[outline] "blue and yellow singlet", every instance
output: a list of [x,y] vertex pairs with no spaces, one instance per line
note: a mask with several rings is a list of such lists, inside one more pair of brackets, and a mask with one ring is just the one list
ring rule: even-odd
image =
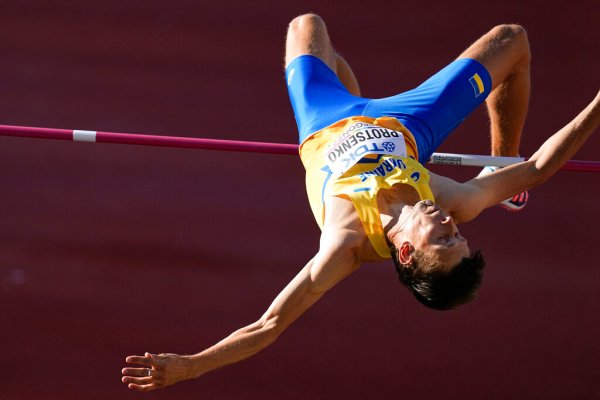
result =
[[391,258],[377,204],[377,194],[380,189],[387,189],[396,184],[407,184],[414,188],[422,200],[435,200],[429,186],[429,173],[418,161],[418,151],[413,135],[396,118],[388,117],[374,118],[358,116],[343,119],[311,135],[301,144],[300,155],[306,170],[306,185],[311,208],[319,226],[323,229],[324,217],[324,200],[331,196],[345,197],[352,201],[367,235],[376,252],[382,257]]

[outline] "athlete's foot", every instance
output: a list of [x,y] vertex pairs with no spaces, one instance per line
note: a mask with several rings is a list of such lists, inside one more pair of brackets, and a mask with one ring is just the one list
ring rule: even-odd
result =
[[501,202],[500,205],[507,210],[513,212],[519,211],[523,209],[527,203],[529,196],[528,191],[524,191],[516,195],[509,199],[507,199]]
[[[503,201],[499,205],[505,209],[512,212],[516,212],[521,210],[525,207],[527,203],[529,198],[529,194],[527,190]],[[483,176],[492,173],[501,167],[489,166],[485,166],[478,176]]]

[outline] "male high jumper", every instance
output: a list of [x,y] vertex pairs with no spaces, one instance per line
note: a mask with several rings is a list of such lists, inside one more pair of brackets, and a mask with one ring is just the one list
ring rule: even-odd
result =
[[330,289],[365,262],[382,261],[393,258],[399,276],[420,302],[434,309],[450,309],[473,299],[480,283],[484,261],[479,251],[472,254],[456,225],[472,220],[483,210],[503,202],[509,208],[520,209],[526,201],[526,195],[511,197],[543,183],[566,163],[600,124],[600,91],[588,106],[567,125],[548,139],[528,161],[483,174],[463,184],[434,174],[422,166],[441,142],[485,99],[491,122],[491,153],[498,156],[516,156],[527,111],[530,87],[529,74],[530,51],[526,31],[518,25],[499,25],[476,41],[455,60],[416,89],[384,99],[360,98],[359,86],[349,66],[333,49],[323,20],[312,13],[295,18],[289,25],[286,47],[286,81],[300,133],[300,154],[307,173],[307,189],[312,210],[322,230],[319,251],[276,298],[263,316],[256,322],[240,329],[213,346],[195,355],[153,354],[127,357],[126,362],[143,366],[123,368],[123,381],[133,390],[148,391],[200,376],[212,370],[246,359],[274,342],[280,334]]

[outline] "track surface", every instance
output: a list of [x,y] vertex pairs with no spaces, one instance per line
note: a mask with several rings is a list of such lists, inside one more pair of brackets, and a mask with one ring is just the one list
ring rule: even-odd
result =
[[[197,352],[260,316],[276,294],[317,250],[318,232],[307,204],[300,160],[290,157],[0,138],[0,326],[2,399],[128,399],[132,398],[279,399],[378,399],[399,398],[492,399],[600,399],[600,343],[598,237],[600,177],[594,174],[561,172],[543,187],[533,191],[530,206],[518,215],[495,208],[461,229],[473,247],[483,249],[489,262],[479,300],[455,312],[439,313],[420,307],[400,285],[390,264],[367,265],[329,294],[267,350],[248,361],[150,395],[132,393],[119,381],[125,355],[147,352]],[[286,24],[294,15],[313,10],[327,20],[333,41],[354,68],[366,96],[381,97],[413,87],[455,57],[473,40],[497,23],[518,22],[527,27],[533,48],[533,92],[521,153],[527,155],[582,108],[599,87],[598,4],[590,0],[555,6],[539,2],[505,1],[421,2],[384,2],[368,7],[357,1],[307,2],[301,6],[271,2],[114,1],[95,3],[64,1],[3,1],[0,28],[0,122],[6,124],[265,141],[295,142],[295,125],[286,94],[281,65]],[[439,151],[487,153],[486,113],[479,109]],[[599,160],[599,134],[575,158]],[[476,173],[475,169],[434,169],[461,181]]]

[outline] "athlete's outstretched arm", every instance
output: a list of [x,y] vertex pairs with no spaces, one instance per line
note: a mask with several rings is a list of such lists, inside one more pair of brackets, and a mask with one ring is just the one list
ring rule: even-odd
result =
[[124,368],[122,381],[131,389],[146,392],[185,380],[197,378],[208,372],[227,365],[238,362],[251,356],[262,350],[274,342],[280,334],[311,306],[322,297],[325,292],[358,268],[359,264],[353,250],[341,247],[322,239],[321,250],[301,271],[276,298],[267,311],[258,321],[238,330],[215,345],[197,354],[185,356],[173,354],[151,354],[147,353],[143,356],[128,356],[125,362],[143,366]]
[[582,146],[589,137],[600,125],[600,93],[599,91],[594,100],[569,123],[545,141],[532,157],[526,161],[496,171],[486,176],[478,177],[458,186],[454,196],[453,204],[460,204],[452,215],[457,222],[465,222],[474,218],[486,208],[491,207],[516,194],[544,183],[560,169]]

